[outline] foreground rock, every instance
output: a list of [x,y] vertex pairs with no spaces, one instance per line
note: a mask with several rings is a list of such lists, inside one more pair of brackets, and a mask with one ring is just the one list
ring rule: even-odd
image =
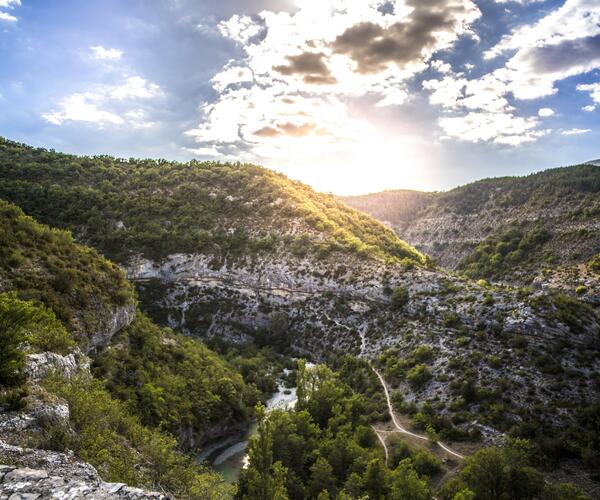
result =
[[97,472],[91,465],[75,460],[73,456],[49,451],[28,449],[9,445],[0,440],[0,464],[8,462],[19,465],[0,465],[0,499],[22,500],[51,499],[69,499],[90,498],[102,500],[107,499],[165,499],[170,498],[160,493],[146,491],[136,488],[132,488],[120,483],[107,483],[101,480]]

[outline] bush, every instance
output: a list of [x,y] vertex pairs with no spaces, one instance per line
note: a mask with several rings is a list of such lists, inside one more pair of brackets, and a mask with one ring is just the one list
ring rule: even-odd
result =
[[404,287],[398,284],[394,289],[392,293],[391,302],[392,308],[396,310],[400,310],[408,303],[409,299],[409,295],[408,290]]
[[419,364],[409,370],[406,377],[407,382],[415,389],[418,389],[424,386],[432,377],[431,371],[427,366],[423,364]]
[[422,475],[426,475],[431,476],[438,473],[442,471],[442,463],[436,456],[429,452],[423,449],[421,449],[415,453],[412,457],[413,466],[418,473]]
[[22,405],[21,400],[27,394],[23,386],[26,380],[24,372],[25,364],[25,349],[28,345],[34,350],[52,351],[64,354],[73,346],[74,342],[51,310],[30,301],[23,301],[18,299],[15,293],[2,293],[0,297],[0,385],[5,389],[0,396],[0,403],[12,409],[19,409]]
[[588,265],[591,270],[595,272],[600,274],[600,253],[594,256],[590,261]]
[[93,369],[94,375],[104,380],[109,391],[127,404],[146,426],[163,429],[174,435],[180,435],[183,430],[193,430],[197,439],[202,440],[209,429],[224,425],[235,425],[245,421],[251,416],[253,407],[259,396],[255,386],[245,384],[239,373],[196,339],[188,338],[157,326],[140,313],[135,321],[115,337],[115,347],[106,350],[98,356]]

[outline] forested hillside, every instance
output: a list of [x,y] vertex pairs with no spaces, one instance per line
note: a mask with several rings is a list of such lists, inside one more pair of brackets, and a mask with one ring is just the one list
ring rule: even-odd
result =
[[287,252],[298,255],[317,253],[326,256],[337,251],[374,256],[383,259],[411,259],[421,263],[422,256],[372,219],[350,209],[331,196],[320,194],[302,184],[290,181],[280,174],[253,165],[210,162],[181,163],[150,160],[126,160],[107,157],[79,157],[29,147],[0,138],[0,197],[12,201],[42,222],[70,229],[83,241],[102,251],[109,258],[123,263],[133,255],[140,254],[150,259],[161,260],[171,254],[199,252],[213,255],[217,259],[231,259],[252,253]]
[[9,203],[0,200],[0,429],[0,446],[3,450],[10,445],[27,446],[58,451],[73,450],[77,457],[94,465],[104,480],[162,489],[189,498],[203,498],[228,492],[220,477],[196,467],[193,459],[179,451],[181,444],[193,450],[211,438],[247,421],[261,395],[256,386],[246,385],[242,377],[229,364],[198,342],[154,325],[136,310],[135,292],[122,271],[95,251],[75,243],[69,233],[43,226]]
[[586,263],[600,251],[600,233],[598,226],[600,219],[600,167],[588,164],[549,170],[523,177],[509,177],[483,180],[442,193],[423,193],[392,191],[363,196],[342,198],[345,202],[390,224],[401,237],[438,261],[441,265],[464,272],[474,278],[485,278],[529,285],[542,272],[561,266],[570,266]]

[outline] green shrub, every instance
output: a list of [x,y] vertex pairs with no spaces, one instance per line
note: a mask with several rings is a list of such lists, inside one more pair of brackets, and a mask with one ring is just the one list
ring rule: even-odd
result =
[[423,449],[419,449],[411,458],[414,467],[417,472],[422,475],[432,476],[442,471],[442,463],[436,456],[429,452]]
[[593,271],[600,274],[600,253],[598,253],[592,258],[588,264],[589,268]]
[[[0,199],[0,277],[4,290],[13,290],[19,299],[44,305],[57,318],[78,342],[85,344],[89,339],[90,332],[97,330],[102,313],[111,312],[117,307],[135,302],[133,286],[126,281],[124,273],[114,264],[102,258],[94,250],[75,244],[70,233],[45,227],[24,214],[20,209]],[[36,339],[39,349],[63,352],[70,348],[70,343],[53,318],[45,318],[45,325],[51,329],[46,335],[40,330]]]
[[430,370],[427,366],[423,364],[419,364],[410,369],[407,373],[406,380],[414,389],[418,389],[422,387],[432,378],[432,374]]
[[409,301],[409,295],[408,290],[404,287],[398,284],[394,289],[392,293],[391,300],[391,304],[394,310],[398,310],[402,309]]
[[63,326],[56,318],[53,312],[41,305],[37,305],[30,301],[23,301],[18,299],[16,293],[1,293],[0,298],[0,406],[5,406],[9,409],[14,410],[21,408],[27,392],[25,387],[26,377],[24,372],[26,348],[44,351],[52,351],[64,354],[75,344]]

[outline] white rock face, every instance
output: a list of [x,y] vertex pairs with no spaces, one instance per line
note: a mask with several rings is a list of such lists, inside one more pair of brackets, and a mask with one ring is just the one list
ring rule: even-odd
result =
[[92,333],[89,339],[88,345],[83,347],[86,353],[98,348],[107,346],[114,335],[134,321],[136,313],[136,305],[132,303],[119,308],[107,314],[100,328],[96,331]]
[[21,464],[17,467],[6,465],[0,465],[0,495],[0,499],[22,500],[53,499],[83,499],[114,500],[119,499],[126,500],[165,499],[170,498],[160,493],[151,492],[136,488],[132,488],[120,483],[107,483],[101,480],[96,470],[91,465],[75,460],[73,456],[60,453],[42,450],[36,450],[12,446],[0,440],[0,464],[5,461]]
[[89,372],[90,359],[78,350],[66,356],[50,352],[46,352],[27,356],[26,365],[26,372],[30,380],[37,381],[52,373],[57,373],[67,378],[71,378],[78,373],[84,370]]

